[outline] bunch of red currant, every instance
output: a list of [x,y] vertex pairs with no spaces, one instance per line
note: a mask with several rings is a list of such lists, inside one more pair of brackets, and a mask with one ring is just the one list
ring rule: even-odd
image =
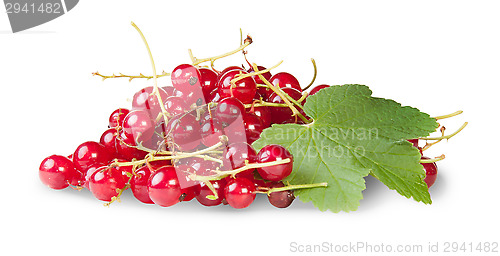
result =
[[229,67],[220,72],[204,67],[199,68],[189,64],[183,64],[176,67],[171,74],[172,86],[162,87],[153,86],[141,89],[133,97],[131,110],[120,108],[112,112],[109,119],[109,128],[102,135],[99,142],[89,141],[79,145],[73,154],[67,157],[56,155],[48,156],[40,165],[39,175],[42,182],[53,189],[62,189],[70,186],[89,189],[97,199],[108,202],[116,201],[123,191],[130,188],[137,199],[143,203],[159,205],[165,207],[196,198],[204,206],[214,206],[225,202],[235,208],[245,208],[253,202],[258,192],[267,194],[271,205],[282,208],[289,206],[294,199],[293,186],[287,186],[281,181],[292,172],[293,156],[281,145],[267,145],[257,152],[250,144],[258,139],[262,131],[272,124],[305,123],[310,120],[298,105],[304,105],[307,96],[315,93],[328,85],[315,86],[308,94],[303,92],[298,80],[291,74],[283,72],[272,75],[269,69],[259,66],[247,69],[236,66]]

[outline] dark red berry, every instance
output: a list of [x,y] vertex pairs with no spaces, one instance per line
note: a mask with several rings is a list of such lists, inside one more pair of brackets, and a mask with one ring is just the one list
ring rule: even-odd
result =
[[[437,178],[438,171],[437,168],[437,164],[434,162],[430,163],[421,163],[424,168],[426,175],[424,179],[424,181],[427,185],[429,189],[435,182]],[[431,159],[429,158],[424,156],[420,159]]]
[[309,95],[313,95],[315,94],[319,91],[324,88],[330,87],[329,85],[323,84],[321,85],[320,85],[313,87],[309,93]]
[[[293,113],[291,109],[287,107],[271,107],[272,119],[272,123],[280,124],[289,123],[294,123],[301,118],[296,116],[292,116]],[[293,88],[287,88],[282,88],[283,92],[290,96],[295,100],[299,100],[302,96],[301,92]],[[286,104],[281,97],[275,93],[270,95],[269,100],[271,103]],[[299,107],[295,107],[300,111],[304,116],[305,114]],[[305,102],[301,102],[302,106]]]
[[[274,206],[278,208],[286,208],[291,205],[295,198],[293,190],[284,190],[286,191],[281,191],[273,192],[268,195],[268,199],[270,203]],[[271,185],[270,188],[277,188],[284,187],[284,186],[283,182],[278,182]]]

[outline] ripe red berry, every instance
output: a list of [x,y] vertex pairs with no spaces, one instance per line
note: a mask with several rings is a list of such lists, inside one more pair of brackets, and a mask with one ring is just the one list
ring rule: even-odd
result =
[[262,125],[262,120],[256,115],[252,113],[246,113],[243,118],[247,140],[248,143],[250,144],[260,138],[260,135],[265,128],[263,124]]
[[[300,119],[296,116],[292,116],[293,113],[291,109],[287,107],[271,107],[272,119],[272,123],[281,124],[290,123],[294,123]],[[283,92],[291,96],[294,100],[298,100],[302,97],[302,93],[296,89],[286,87],[288,88],[282,88]],[[272,93],[269,98],[269,101],[273,103],[283,104],[285,103],[281,97],[275,93]],[[300,108],[296,107],[300,113],[301,112],[305,117],[305,114]],[[304,101],[300,103],[303,105],[305,103]]]
[[[255,163],[257,159],[256,151],[254,150],[252,146],[247,143],[243,142],[239,142],[235,143],[230,143],[224,150],[222,155],[223,165],[222,170],[232,170],[240,168],[246,165],[246,162],[251,163]],[[237,177],[243,177],[253,179],[253,169],[250,169],[237,174]]]
[[175,168],[172,166],[167,166],[159,169],[151,176],[148,183],[148,187],[149,195],[152,201],[156,204],[163,207],[168,207],[176,204],[179,202],[181,194],[181,189],[176,174]]
[[[437,178],[438,171],[437,169],[437,165],[434,161],[433,163],[421,163],[424,168],[426,175],[424,179],[424,181],[427,185],[429,189],[435,182]],[[424,156],[420,159],[431,159],[429,158]]]
[[205,206],[215,206],[221,204],[224,199],[224,190],[226,183],[224,179],[221,180],[209,181],[215,190],[217,194],[218,198],[216,199],[208,199],[207,196],[214,196],[214,193],[210,189],[205,183],[201,183],[200,185],[200,189],[199,193],[196,197],[197,201],[201,204]]
[[[141,110],[145,111],[149,114],[151,118],[156,118],[161,111],[161,107],[156,94],[154,94],[154,87],[150,86],[142,89],[135,93],[133,97],[132,104],[132,110]],[[164,100],[169,96],[162,88],[158,88],[161,96],[162,100]]]
[[[273,85],[278,86],[281,88],[292,88],[297,90],[302,93],[302,89],[298,81],[294,76],[289,73],[285,72],[281,72],[272,76],[269,81],[273,84]],[[266,95],[269,99],[270,94],[268,94],[273,92],[269,90],[268,90]]]
[[202,95],[201,78],[201,73],[197,68],[192,65],[188,64],[181,64],[174,69],[171,74],[171,79],[172,83],[176,90],[181,92],[184,94],[188,94],[194,91],[199,91]]
[[103,145],[99,143],[92,141],[87,141],[78,146],[73,155],[73,161],[77,169],[83,173],[89,167],[94,164],[106,164],[113,158],[113,154]]
[[232,70],[225,73],[220,79],[218,83],[218,89],[219,95],[223,98],[230,97],[234,97],[241,101],[244,105],[252,102],[256,92],[257,88],[255,81],[252,77],[247,77],[241,80],[236,81],[234,85],[231,82],[237,75],[242,74],[246,74],[246,71],[236,70]]
[[271,126],[272,122],[272,116],[270,107],[265,106],[261,106],[259,107],[254,107],[253,111],[252,113],[259,117],[262,122],[263,127],[266,128]]
[[239,209],[248,207],[254,200],[256,196],[255,191],[255,186],[253,182],[245,178],[237,178],[229,181],[226,185],[224,191],[224,197],[228,204],[234,208]]
[[224,124],[229,124],[233,123],[236,119],[241,119],[242,123],[243,113],[245,113],[245,109],[243,103],[239,100],[233,97],[226,97],[228,98],[223,98],[217,105],[215,112],[215,116],[218,120]]
[[117,151],[116,148],[116,138],[118,135],[116,128],[109,128],[101,135],[100,140],[99,142],[114,156],[116,156]]
[[329,85],[323,84],[321,85],[320,85],[313,87],[309,93],[309,95],[313,95],[315,94],[319,91],[324,88],[330,87]]
[[292,172],[293,168],[293,157],[287,149],[280,145],[271,144],[262,148],[257,155],[257,163],[267,163],[286,159],[290,159],[290,162],[266,167],[257,168],[258,173],[260,174],[263,179],[273,181],[278,181],[282,180],[288,176]]
[[145,141],[150,139],[153,135],[155,126],[153,121],[149,115],[146,111],[138,110],[134,110],[129,113],[125,118],[123,122],[123,131],[125,136],[134,138],[137,141]]
[[149,196],[148,187],[148,182],[151,175],[151,171],[150,170],[147,166],[143,166],[135,171],[135,175],[133,177],[130,182],[131,189],[133,194],[135,198],[144,203],[148,204],[152,204],[154,203]]
[[107,166],[103,166],[96,170],[92,175],[89,180],[89,188],[92,193],[97,199],[108,202],[112,201],[113,197],[117,197],[121,193],[118,191],[124,189],[126,185],[125,181],[121,172],[115,168],[111,168]]
[[112,113],[109,118],[109,128],[118,127],[116,126],[121,126],[124,118],[130,111],[127,109],[123,108],[119,108],[112,112]]
[[63,189],[69,186],[71,182],[75,177],[79,177],[81,174],[76,169],[72,161],[67,158],[63,156],[57,155],[53,155],[44,159],[41,163],[39,170],[39,177],[43,184],[48,186],[53,189]]
[[218,76],[216,72],[208,68],[201,68],[199,69],[201,76],[201,83],[203,94],[207,99],[213,90],[217,89],[217,78]]

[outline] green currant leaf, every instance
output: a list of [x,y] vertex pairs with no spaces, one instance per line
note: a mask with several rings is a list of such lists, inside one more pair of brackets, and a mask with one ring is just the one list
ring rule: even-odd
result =
[[305,113],[315,121],[310,124],[304,125],[293,124],[275,125],[264,130],[260,139],[252,144],[257,150],[268,144],[279,144],[287,148],[294,155],[294,170],[287,180],[292,185],[327,182],[329,187],[295,190],[296,195],[304,202],[312,201],[314,205],[323,211],[328,210],[335,212],[356,210],[362,197],[362,192],[365,188],[364,176],[371,174],[388,186],[407,198],[413,197],[417,202],[432,203],[427,187],[423,180],[425,173],[419,162],[421,153],[406,140],[426,136],[438,127],[436,120],[414,108],[403,106],[392,100],[373,97],[370,89],[362,85],[345,85],[326,88],[307,98],[304,108]]

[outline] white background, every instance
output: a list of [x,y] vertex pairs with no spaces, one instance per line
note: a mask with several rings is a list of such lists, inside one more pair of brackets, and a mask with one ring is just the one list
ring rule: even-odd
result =
[[[428,243],[445,242],[499,242],[499,182],[498,96],[500,84],[500,18],[498,1],[247,1],[243,3],[231,1],[93,1],[82,1],[63,17],[24,32],[12,34],[6,13],[0,13],[0,30],[1,140],[2,144],[0,185],[1,207],[0,232],[7,236],[0,241],[0,254],[81,255],[105,254],[110,255],[175,255],[189,253],[203,253],[207,255],[292,255],[290,243],[307,244],[363,242],[374,244],[423,244],[426,251]],[[134,21],[144,32],[150,44],[158,69],[170,72],[176,65],[189,62],[188,47],[200,58],[220,54],[239,46],[239,28],[253,37],[254,43],[248,49],[250,60],[268,67],[285,60],[278,70],[292,72],[305,86],[312,77],[311,56],[318,64],[318,83],[340,84],[357,83],[369,85],[375,96],[389,98],[418,108],[434,116],[464,110],[464,115],[440,122],[451,132],[467,120],[471,124],[458,136],[433,148],[425,154],[432,157],[444,153],[448,158],[439,163],[439,177],[431,192],[433,205],[425,205],[402,197],[370,177],[358,211],[349,213],[322,212],[298,200],[288,209],[276,209],[261,196],[248,209],[236,210],[226,207],[205,208],[195,201],[166,208],[141,204],[127,191],[120,202],[106,208],[87,191],[51,190],[39,181],[37,172],[41,160],[51,154],[69,155],[81,142],[98,139],[107,126],[107,117],[116,107],[129,107],[129,99],[136,90],[151,84],[147,81],[108,80],[104,82],[90,74],[97,71],[107,74],[114,72],[152,74],[144,45],[129,21]],[[217,68],[242,63],[241,54],[216,63]],[[160,84],[169,84],[169,78],[161,78]]]

